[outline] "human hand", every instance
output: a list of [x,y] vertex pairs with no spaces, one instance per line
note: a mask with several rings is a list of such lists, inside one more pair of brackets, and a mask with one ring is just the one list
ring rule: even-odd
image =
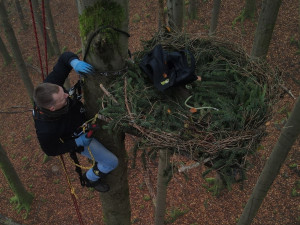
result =
[[83,75],[90,74],[94,73],[94,69],[93,66],[83,61],[77,59],[73,59],[70,63],[73,68],[79,75]]
[[77,138],[75,140],[77,146],[87,146],[91,143],[92,139],[93,138],[90,138],[86,137],[86,134],[83,134],[81,135]]

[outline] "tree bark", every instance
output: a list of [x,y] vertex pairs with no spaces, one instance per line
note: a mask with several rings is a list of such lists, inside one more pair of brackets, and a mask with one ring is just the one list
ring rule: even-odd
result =
[[213,7],[211,20],[210,25],[209,36],[214,36],[215,34],[218,22],[220,8],[221,2],[221,0],[214,0],[214,2]]
[[14,32],[11,25],[9,20],[8,17],[4,2],[6,0],[0,0],[0,14],[1,26],[2,26],[5,33],[7,39],[10,45],[14,58],[15,58],[17,67],[19,71],[19,73],[27,90],[29,97],[32,99],[33,92],[34,88],[32,82],[30,78],[24,61]]
[[183,23],[184,7],[184,1],[182,0],[167,0],[168,21],[168,26],[177,31],[181,31],[183,27]]
[[33,200],[33,196],[31,194],[27,192],[19,178],[18,175],[15,170],[1,144],[0,145],[0,167],[10,186],[15,195],[16,196],[12,198],[12,201],[14,201],[18,204],[17,206],[17,210],[20,211],[21,209],[25,209],[28,213],[30,209],[31,204]]
[[8,51],[3,41],[2,40],[1,36],[0,39],[0,51],[4,58],[5,64],[6,65],[8,65],[12,60],[11,56],[10,56]]
[[[37,0],[31,0],[32,4],[32,6],[36,23],[40,30],[40,33],[42,34],[43,40],[45,37],[44,32],[44,28],[42,20],[42,16],[41,16],[39,8],[39,4]],[[53,56],[55,54],[54,51],[53,45],[49,37],[48,32],[46,32],[47,50],[49,54],[49,56]]]
[[280,0],[264,0],[262,3],[262,8],[260,14],[258,23],[255,34],[251,55],[252,58],[262,58],[262,59],[266,58],[272,36],[273,31],[276,21],[279,9],[282,1]]
[[46,0],[45,3],[45,11],[48,23],[50,29],[50,33],[52,38],[53,44],[53,48],[56,55],[59,56],[61,54],[59,44],[56,33],[55,28],[51,11],[50,5],[50,1]]
[[170,162],[170,152],[167,150],[160,150],[159,153],[159,164],[158,169],[157,190],[156,200],[155,217],[155,225],[163,225],[165,216],[166,208],[167,188],[170,177],[169,178]]
[[238,225],[250,225],[257,213],[263,200],[279,172],[281,167],[285,160],[290,150],[300,133],[300,96],[298,99],[292,112],[286,124],[283,128],[281,132],[280,136],[260,176],[248,201],[239,220]]
[[[104,21],[121,18],[119,25],[112,22],[108,24],[93,24],[94,30],[90,30],[87,36],[82,36],[83,50],[85,60],[96,68],[97,73],[85,79],[84,96],[87,111],[90,117],[94,116],[99,110],[100,107],[99,100],[103,94],[98,84],[103,84],[104,88],[108,86],[116,76],[120,76],[124,73],[125,63],[125,59],[128,58],[128,36],[121,32],[116,31],[110,28],[106,29],[100,29],[98,33],[94,32],[100,27],[113,24],[119,29],[126,32],[128,31],[128,0],[98,1],[94,0],[84,1],[77,0],[78,11],[80,16],[80,26],[85,28],[84,19],[86,10],[92,10],[99,13],[98,6],[104,7],[111,3],[111,7],[105,8],[105,12],[98,15],[106,17]],[[125,135],[123,131],[116,129],[110,131],[101,128],[96,134],[96,138],[107,148],[117,156],[119,160],[119,164],[117,168],[108,175],[106,180],[110,186],[110,191],[106,193],[101,193],[100,195],[105,223],[111,225],[128,225],[131,223],[130,218],[130,212],[129,189],[127,175],[127,159],[124,142]],[[87,45],[88,36],[91,37],[91,33],[95,35],[93,39],[89,41],[92,47],[88,50]],[[115,7],[119,8],[123,12],[118,15],[111,12]],[[108,39],[108,34],[117,35],[115,39]],[[102,121],[98,123],[101,127],[106,123]],[[102,75],[108,71],[117,71],[115,72],[108,72],[108,76]]]

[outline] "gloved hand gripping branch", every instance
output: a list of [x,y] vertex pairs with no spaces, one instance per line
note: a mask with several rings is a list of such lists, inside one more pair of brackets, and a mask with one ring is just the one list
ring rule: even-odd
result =
[[73,59],[70,63],[70,64],[76,72],[77,73],[80,75],[85,75],[94,73],[94,69],[93,66],[83,61],[77,59]]

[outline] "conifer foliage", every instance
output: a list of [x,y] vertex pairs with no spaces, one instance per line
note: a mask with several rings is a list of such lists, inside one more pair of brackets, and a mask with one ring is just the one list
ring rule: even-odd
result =
[[[278,80],[278,71],[270,68],[264,63],[254,62],[241,50],[231,44],[222,43],[212,39],[190,38],[182,34],[158,33],[150,40],[144,43],[144,51],[135,54],[135,63],[128,63],[128,71],[122,78],[118,77],[108,89],[110,93],[118,102],[112,101],[111,97],[107,97],[101,101],[100,114],[112,119],[105,128],[112,129],[117,126],[123,127],[127,132],[136,131],[143,137],[140,145],[149,148],[151,153],[160,149],[167,149],[180,154],[187,154],[195,160],[205,162],[209,169],[202,175],[206,175],[215,169],[227,185],[231,184],[234,180],[234,175],[238,172],[244,175],[245,163],[245,156],[254,151],[264,132],[264,125],[269,115],[269,108],[276,97]],[[187,49],[196,57],[196,74],[201,77],[201,81],[196,81],[184,87],[185,96],[180,94],[178,87],[173,87],[163,92],[159,92],[153,85],[149,79],[139,68],[138,64],[144,54],[158,44],[161,44],[168,51],[173,51]]]

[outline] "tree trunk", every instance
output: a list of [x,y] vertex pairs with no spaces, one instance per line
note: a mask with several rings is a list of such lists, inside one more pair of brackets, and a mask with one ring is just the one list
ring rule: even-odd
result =
[[220,8],[221,2],[221,0],[214,0],[214,2],[213,7],[211,20],[210,25],[209,36],[214,36],[215,34],[218,22]]
[[163,225],[165,216],[166,208],[167,189],[168,183],[170,179],[169,174],[170,176],[170,152],[167,150],[160,150],[159,153],[159,164],[158,169],[157,190],[156,202],[155,215],[155,225]]
[[195,19],[197,18],[197,8],[198,10],[197,4],[197,0],[190,0],[189,3],[188,12],[189,18],[194,20]]
[[20,76],[23,81],[28,93],[29,97],[32,99],[33,92],[34,88],[32,82],[30,78],[24,61],[17,41],[16,37],[9,20],[8,17],[4,2],[4,0],[0,0],[0,19],[2,23],[1,24],[5,33],[7,39],[10,45],[14,58],[15,58],[17,67],[19,71]]
[[181,31],[183,27],[183,23],[184,7],[184,1],[182,0],[167,0],[168,21],[168,26],[177,31]]
[[[300,33],[300,0],[298,2],[298,33]],[[300,47],[300,44],[297,45]]]
[[166,20],[164,8],[165,8],[164,5],[164,0],[158,0],[159,10],[158,8],[159,12],[159,18],[158,29],[160,30],[161,28],[166,26]]
[[10,56],[8,51],[4,43],[1,38],[0,36],[0,51],[4,58],[5,64],[6,65],[8,65],[12,60],[11,56]]
[[50,5],[50,1],[46,0],[45,3],[45,11],[46,15],[50,30],[50,33],[52,38],[54,51],[57,56],[59,56],[61,54],[59,45],[56,34],[55,28],[51,11]]
[[[84,59],[96,68],[97,73],[85,79],[84,96],[87,111],[89,116],[93,116],[98,112],[100,107],[99,100],[103,94],[99,86],[100,83],[107,87],[116,76],[121,76],[125,71],[125,59],[128,58],[128,37],[123,33],[110,28],[99,30],[98,28],[108,25],[114,24],[114,27],[127,33],[128,29],[128,0],[95,1],[97,0],[83,1],[77,0],[78,11],[80,16],[79,21],[80,21],[81,35],[83,46]],[[125,134],[117,128],[110,131],[101,128],[95,137],[119,158],[119,166],[107,176],[107,181],[110,186],[110,191],[106,193],[101,193],[100,195],[105,223],[111,225],[130,225],[130,212],[129,189],[127,177],[127,159],[124,142]],[[104,17],[108,24],[97,24],[98,20],[93,23],[92,19],[97,16]],[[102,121],[99,123],[100,127],[106,123]],[[93,37],[92,34],[94,34],[93,40],[86,37]],[[84,23],[89,20],[88,24]],[[88,49],[89,43],[91,47]],[[94,29],[98,30],[96,33]]]
[[20,22],[22,26],[23,29],[26,30],[27,30],[27,25],[25,21],[26,21],[24,17],[24,16],[21,5],[19,0],[15,0],[15,4],[17,12],[19,16]]
[[279,138],[260,176],[250,197],[239,220],[238,225],[248,225],[252,222],[263,200],[271,186],[276,177],[279,173],[280,169],[286,158],[293,144],[299,135],[300,131],[300,97],[299,97],[291,114],[286,124],[282,130]]
[[244,12],[244,17],[245,19],[249,18],[251,19],[255,17],[256,9],[256,0],[246,0]]
[[[32,6],[36,23],[39,28],[43,38],[43,42],[44,40],[44,28],[41,14],[38,12],[40,12],[39,8],[39,4],[37,0],[31,0],[32,4]],[[54,54],[54,49],[51,41],[47,32],[46,32],[47,50],[49,54],[49,56],[53,56]]]
[[270,43],[273,31],[277,17],[280,6],[282,1],[280,0],[264,0],[262,3],[262,8],[260,14],[258,23],[255,34],[253,46],[252,45],[251,57],[256,58],[260,58],[264,59],[266,57]]
[[1,144],[0,145],[0,167],[10,186],[15,195],[16,196],[10,200],[17,203],[17,210],[20,211],[21,209],[25,209],[28,213],[30,209],[31,204],[33,200],[33,196],[29,193],[26,190],[20,180],[15,170]]

